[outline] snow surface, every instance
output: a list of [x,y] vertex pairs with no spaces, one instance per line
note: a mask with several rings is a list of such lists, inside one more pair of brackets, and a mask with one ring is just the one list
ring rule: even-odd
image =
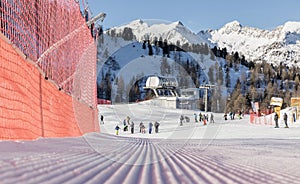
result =
[[[145,101],[137,104],[109,105],[99,105],[99,114],[103,114],[105,123],[101,125],[101,133],[96,132],[86,134],[80,137],[64,138],[42,138],[32,141],[0,141],[1,154],[0,165],[0,183],[257,183],[299,183],[300,155],[300,122],[290,123],[290,129],[283,128],[275,129],[271,126],[255,125],[249,124],[249,118],[246,114],[245,119],[224,121],[223,114],[215,114],[215,123],[204,126],[199,123],[194,123],[193,114],[200,112],[195,111],[175,109],[165,109],[149,105]],[[128,115],[135,124],[135,134],[121,130],[119,136],[115,135],[114,127],[117,123],[123,129],[122,120]],[[160,125],[158,133],[148,134],[139,133],[138,125],[142,120],[148,128],[148,122],[158,121]],[[181,114],[190,117],[190,122],[179,126],[179,118]]]

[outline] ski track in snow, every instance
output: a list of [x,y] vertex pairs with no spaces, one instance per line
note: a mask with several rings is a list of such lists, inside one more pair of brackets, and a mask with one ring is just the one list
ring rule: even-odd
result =
[[[247,117],[243,120],[226,121],[222,120],[223,114],[215,114],[216,123],[204,126],[199,123],[186,123],[182,126],[178,126],[178,118],[181,113],[192,118],[194,111],[168,109],[164,109],[147,105],[136,104],[136,105],[105,106],[98,110],[105,115],[105,125],[100,125],[102,133],[89,133],[79,137],[67,138],[42,138],[31,141],[0,141],[0,183],[6,184],[25,183],[36,184],[45,183],[50,184],[73,183],[77,184],[86,183],[92,184],[107,183],[123,183],[127,184],[141,183],[145,184],[149,183],[193,183],[210,183],[214,184],[233,183],[269,184],[278,183],[300,183],[299,174],[300,165],[299,161],[300,155],[299,122],[292,124],[290,129],[275,129],[271,126],[255,125],[248,124]],[[131,134],[122,130],[118,136],[114,135],[114,128],[117,123],[122,127],[122,119],[129,114],[138,129],[138,123],[158,120],[161,124],[159,133],[149,134],[142,134],[138,132]]]
[[[0,179],[1,183],[260,183],[299,183],[299,180],[297,171],[300,166],[296,161],[300,156],[299,149],[295,149],[293,153],[288,153],[283,150],[281,146],[286,141],[262,140],[256,140],[257,144],[251,140],[240,140],[236,141],[220,140],[214,140],[207,146],[205,142],[197,140],[169,140],[123,137],[100,133],[91,133],[79,138],[67,138],[67,144],[65,139],[41,139],[34,141],[26,141],[15,143],[15,146],[6,146],[12,142],[8,141],[2,141],[0,145],[0,150],[5,150],[5,152],[1,152],[0,169]],[[287,151],[292,150],[298,140],[288,140],[292,142],[284,147]],[[273,149],[269,149],[268,156],[263,152],[264,148],[269,146]],[[280,168],[273,164],[281,159]],[[259,153],[254,154],[255,159],[251,159],[251,154],[254,153],[253,149]],[[36,145],[41,151],[34,152]],[[245,149],[241,153],[237,149]],[[258,155],[263,154],[263,158]]]

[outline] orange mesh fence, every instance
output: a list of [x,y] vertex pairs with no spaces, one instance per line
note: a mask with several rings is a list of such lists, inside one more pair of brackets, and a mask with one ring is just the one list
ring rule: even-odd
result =
[[97,115],[96,82],[96,46],[93,39],[79,8],[79,4],[72,0],[42,0],[44,1],[32,0],[6,1],[0,1],[0,89],[0,139],[34,139],[41,136],[47,137],[68,136],[76,136],[86,132],[99,131]]
[[[36,62],[43,72],[45,78],[53,80],[60,88],[69,93],[73,93],[73,79],[75,71],[80,72],[77,68],[81,61],[88,59],[91,61],[96,61],[96,46],[93,44],[94,40],[91,36],[91,32],[88,28],[84,19],[80,11],[79,4],[72,0],[46,0],[42,1],[34,0],[21,0],[17,1],[0,1],[0,26],[1,32],[29,58]],[[93,70],[95,70],[96,62],[85,62],[84,67],[92,74],[85,74],[90,80],[90,85],[94,85],[95,79],[93,81]],[[95,99],[89,99],[85,103],[94,106],[96,101]],[[89,55],[89,58],[83,58],[83,55]],[[89,87],[88,90],[94,90]],[[93,92],[89,91],[90,95]],[[86,89],[84,86],[82,89]]]
[[274,117],[270,114],[271,115],[258,116],[257,114],[251,113],[250,116],[250,122],[251,124],[266,125],[273,125],[275,124],[273,118]]

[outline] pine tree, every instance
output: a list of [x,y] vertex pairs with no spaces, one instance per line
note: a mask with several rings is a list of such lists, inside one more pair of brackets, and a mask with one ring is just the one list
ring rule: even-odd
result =
[[146,41],[143,41],[142,48],[143,49],[145,50],[146,48]]
[[242,95],[244,94],[239,94],[235,101],[234,102],[234,111],[244,111],[246,108],[246,98]]
[[123,102],[124,91],[125,89],[125,85],[122,75],[117,81],[117,89],[116,93],[117,92],[115,100],[117,102]]
[[200,54],[200,62],[203,63],[204,63],[204,55],[202,54]]
[[109,34],[111,37],[116,37],[116,30],[114,29],[110,29]]
[[290,91],[286,91],[283,95],[283,107],[281,108],[285,108],[290,106],[291,96],[292,98]]
[[158,43],[158,46],[163,49],[163,44],[164,46],[163,40],[164,39],[160,36]]
[[105,48],[105,50],[103,54],[103,56],[106,60],[109,56],[109,53],[107,48]]
[[181,48],[181,44],[179,40],[176,41],[176,46],[177,48]]
[[163,48],[162,46],[163,50],[163,56],[171,57],[169,55],[170,53],[169,46],[166,39],[165,39],[163,43]]
[[230,55],[230,54],[226,56],[226,60],[228,65],[228,67],[232,68],[233,66],[233,55]]
[[211,100],[211,110],[212,112],[216,112],[221,113],[219,112],[224,112],[225,108],[225,104],[226,100],[222,99],[222,91],[221,86],[215,86],[217,87],[213,88]]
[[226,87],[230,88],[231,86],[231,82],[230,71],[229,71],[227,72],[226,73]]
[[137,102],[135,101],[139,100],[140,93],[139,86],[139,81],[136,81],[132,87],[131,85],[131,88],[129,92],[129,102]]
[[218,66],[217,79],[218,85],[221,85],[219,86],[223,85],[224,80],[222,67],[220,66]]
[[296,75],[294,82],[295,82],[295,90],[297,91],[299,88],[300,81],[299,76],[300,75]]
[[236,104],[240,104],[242,102],[236,102],[237,100],[241,100],[239,99],[238,98],[240,94],[241,96],[241,84],[239,80],[237,80],[237,82],[233,91],[231,94],[230,99],[226,105],[226,108],[228,112],[233,111],[239,110],[237,109],[240,107],[236,106]]
[[250,87],[251,100],[254,102],[258,101],[259,99],[259,95],[257,91],[256,86],[255,88],[252,84]]
[[132,29],[128,27],[125,27],[122,34],[122,38],[127,41],[133,40],[134,37]]
[[109,69],[107,75],[106,73],[105,82],[105,99],[110,100],[111,100],[112,82],[111,84],[111,72]]
[[209,48],[206,42],[204,45],[204,53],[202,54],[208,55],[209,53]]
[[185,71],[186,70],[189,75],[190,73],[190,64],[189,59],[187,59],[185,67]]
[[282,69],[282,73],[281,78],[282,81],[287,80],[289,76],[287,71],[284,69]]
[[170,67],[167,61],[167,58],[166,57],[162,57],[160,69],[161,71],[161,75],[166,75],[170,74]]
[[126,90],[126,95],[127,93],[126,97],[125,95],[126,101],[131,102],[135,101],[134,100],[134,93],[132,93],[133,88],[136,81],[136,77],[134,76],[133,76],[128,84],[127,83]]
[[149,53],[148,52],[149,56],[152,56],[153,55],[153,51],[152,46],[150,43],[150,41],[148,41],[148,45]]
[[271,82],[269,82],[266,88],[264,93],[264,97],[261,104],[261,108],[264,109],[268,108],[268,107],[270,103],[271,98],[275,95],[273,95],[274,88]]
[[214,84],[215,82],[215,77],[214,79],[215,73],[214,67],[215,68],[213,65],[209,68],[208,74],[209,80],[211,84]]
[[214,61],[216,60],[215,55],[210,49],[210,58],[213,62]]

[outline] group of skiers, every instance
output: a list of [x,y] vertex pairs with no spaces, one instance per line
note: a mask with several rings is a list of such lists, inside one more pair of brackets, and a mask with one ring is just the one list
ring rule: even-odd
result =
[[[132,120],[130,123],[130,117],[128,116],[127,115],[126,119],[123,120],[123,126],[124,126],[123,130],[124,132],[128,131],[128,127],[130,127],[130,130],[131,134],[134,134],[135,126],[134,127],[134,123]],[[149,122],[148,129],[148,133],[151,134],[153,129],[153,127],[154,125],[155,133],[158,133],[158,128],[159,130],[160,122],[159,124],[156,120],[155,123]],[[146,133],[146,127],[142,121],[139,125],[139,132],[142,133]],[[119,133],[120,128],[117,124],[115,128],[116,132],[116,135],[120,134]]]
[[[196,124],[198,122],[203,123],[203,125],[207,125],[208,121],[210,121],[210,123],[214,123],[215,122],[214,120],[214,116],[212,112],[210,115],[210,119],[208,114],[202,114],[200,111],[199,116],[199,121],[198,120],[198,116],[195,112],[194,115],[194,119]],[[187,122],[188,122],[191,120],[186,116],[181,115],[180,118],[180,126],[182,126],[184,121]]]
[[237,113],[235,112],[231,112],[230,111],[227,116],[227,113],[224,114],[224,120],[228,120],[228,115],[229,115],[230,119],[230,120],[234,120],[235,118],[240,119],[242,119],[244,115],[242,111],[238,111]]
[[[214,116],[212,112],[210,115],[210,119],[208,114],[202,114],[200,111],[199,115],[199,119],[196,113],[194,113],[195,123],[199,122],[202,123],[203,121],[203,125],[207,125],[207,122],[210,120],[210,123],[214,123]],[[125,120],[124,118],[123,124],[124,126],[123,130],[124,132],[128,131],[128,127],[130,127],[131,134],[134,134],[135,126],[134,128],[134,123],[132,120],[130,123],[130,118],[128,115]],[[148,133],[151,134],[154,126],[155,133],[158,133],[158,129],[160,125],[156,120],[155,123],[149,122],[148,127]],[[182,126],[184,121],[187,122],[191,121],[190,120],[189,117],[182,115],[180,117],[180,126]],[[142,121],[139,125],[139,132],[144,134],[145,132],[146,134],[146,127]],[[276,111],[274,117],[275,124],[275,128],[279,128],[278,119],[279,121],[279,116]],[[283,120],[285,124],[285,128],[289,128],[287,121],[288,119],[287,113],[284,113],[283,118]],[[120,134],[119,133],[120,128],[117,124],[115,128],[116,132],[116,135]],[[229,113],[230,119],[234,119],[235,113]],[[104,124],[103,117],[101,114],[101,123]],[[227,113],[225,113],[224,118],[226,121],[227,119]],[[241,118],[242,114],[239,113],[238,116],[239,117]]]

